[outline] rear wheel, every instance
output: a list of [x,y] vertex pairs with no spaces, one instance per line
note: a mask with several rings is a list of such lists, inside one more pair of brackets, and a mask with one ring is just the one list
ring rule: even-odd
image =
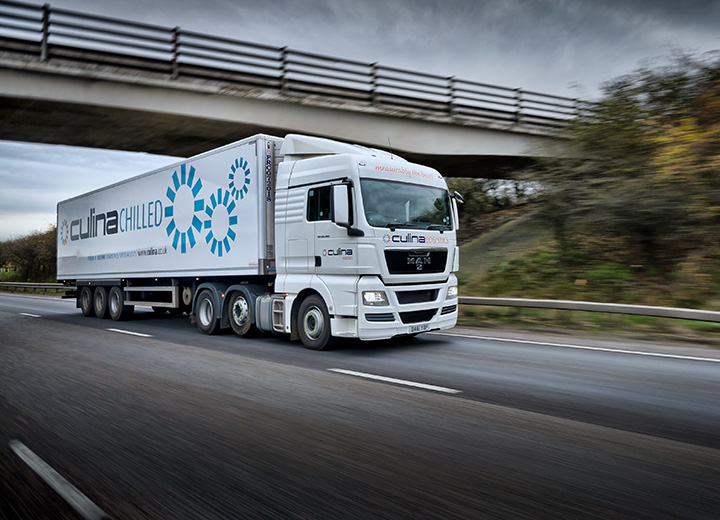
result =
[[228,315],[230,324],[235,333],[242,337],[250,336],[256,330],[251,320],[250,307],[250,302],[247,297],[243,292],[237,292],[232,295],[228,308]]
[[329,314],[322,298],[316,295],[310,295],[301,304],[299,310],[296,324],[300,338],[305,348],[313,350],[324,350],[332,347],[332,343]]
[[87,317],[91,317],[95,315],[93,299],[93,288],[86,286],[81,288],[79,299],[80,307],[83,315]]
[[95,315],[99,318],[103,319],[108,317],[107,293],[107,289],[101,286],[95,288],[93,301],[94,303],[94,309]]
[[125,292],[120,286],[115,286],[110,289],[108,300],[108,306],[110,318],[115,321],[120,321],[128,319],[134,312],[134,305],[125,305]]
[[196,322],[199,330],[204,334],[215,334],[219,328],[219,320],[217,319],[215,309],[216,303],[212,293],[206,290],[199,295],[196,303],[195,314]]

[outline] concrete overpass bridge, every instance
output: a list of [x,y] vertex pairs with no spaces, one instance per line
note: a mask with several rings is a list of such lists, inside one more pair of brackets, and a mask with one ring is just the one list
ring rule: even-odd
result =
[[0,0],[0,139],[190,156],[259,132],[280,135],[293,132],[329,137],[392,150],[411,160],[434,166],[447,176],[501,177],[548,152],[547,146],[561,145],[560,130],[578,112],[578,100],[383,66],[200,34],[183,30],[97,16],[43,6]]

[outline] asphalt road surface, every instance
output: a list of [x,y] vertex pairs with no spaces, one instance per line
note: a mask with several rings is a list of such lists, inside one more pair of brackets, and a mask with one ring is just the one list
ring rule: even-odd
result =
[[426,334],[413,339],[375,343],[348,342],[331,352],[312,352],[279,336],[243,340],[232,334],[204,337],[187,318],[139,311],[133,321],[121,322],[84,318],[71,302],[48,298],[0,294],[0,518],[84,518],[18,457],[10,444],[22,443],[113,519],[288,519],[661,518],[720,519],[720,351],[684,346],[620,343],[568,337],[553,338],[456,329],[445,334]]

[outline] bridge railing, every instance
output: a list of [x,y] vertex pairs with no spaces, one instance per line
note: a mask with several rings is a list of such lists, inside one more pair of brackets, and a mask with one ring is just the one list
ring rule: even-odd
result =
[[35,56],[41,61],[60,59],[107,67],[126,68],[173,79],[192,78],[221,81],[247,88],[273,89],[289,96],[316,97],[358,103],[425,115],[450,117],[463,120],[530,127],[551,132],[561,128],[588,104],[576,99],[386,66],[376,63],[368,63],[210,35],[174,28],[81,13],[74,11],[7,0],[0,0],[0,52],[16,52]]

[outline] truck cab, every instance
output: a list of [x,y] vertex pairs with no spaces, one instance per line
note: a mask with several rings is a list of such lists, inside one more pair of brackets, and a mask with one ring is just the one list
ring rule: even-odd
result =
[[[436,170],[409,162],[392,153],[313,137],[289,135],[283,141],[275,191],[275,212],[276,277],[272,302],[268,302],[276,318],[272,328],[277,332],[290,333],[309,348],[323,349],[335,338],[382,339],[453,327],[457,320],[457,280],[453,272],[459,268],[459,252],[456,239],[457,209],[455,198],[449,193],[444,179]],[[268,328],[259,312],[260,328]]]

